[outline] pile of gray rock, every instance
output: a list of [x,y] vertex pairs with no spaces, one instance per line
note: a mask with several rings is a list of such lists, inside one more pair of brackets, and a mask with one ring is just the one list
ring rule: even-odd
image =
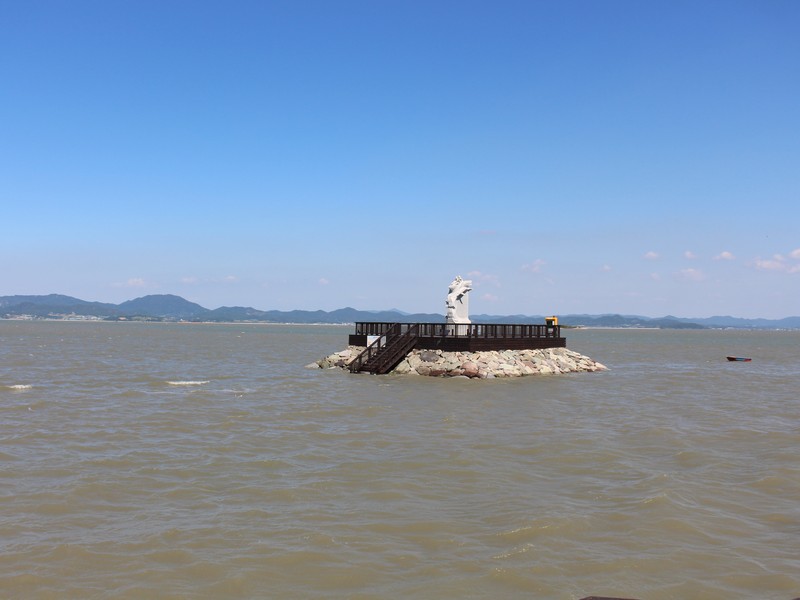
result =
[[[535,350],[513,350],[470,352],[446,352],[439,350],[414,349],[407,356],[392,372],[402,374],[447,377],[462,377],[487,379],[494,378],[596,371],[606,370],[605,366],[588,357],[564,348],[552,348]],[[363,351],[364,347],[351,346],[307,366],[311,368],[337,368],[347,369],[348,365]]]

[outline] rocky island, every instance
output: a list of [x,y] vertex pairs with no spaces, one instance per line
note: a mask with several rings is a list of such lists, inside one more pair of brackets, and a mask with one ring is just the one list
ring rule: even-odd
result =
[[[588,357],[564,348],[548,348],[543,349],[509,350],[498,350],[474,352],[448,352],[440,350],[414,349],[389,373],[408,375],[415,375],[441,377],[457,377],[486,379],[601,371],[608,368]],[[338,368],[349,370],[350,365],[366,348],[359,346],[350,346],[308,365],[309,368]]]

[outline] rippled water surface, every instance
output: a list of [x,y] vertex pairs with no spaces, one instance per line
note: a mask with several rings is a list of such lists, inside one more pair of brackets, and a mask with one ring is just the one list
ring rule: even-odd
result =
[[[349,374],[338,370],[309,370],[303,366],[345,346],[349,327],[0,321],[0,598],[580,598],[594,594],[655,600],[755,598],[788,600],[800,596],[800,332],[567,330],[568,347],[608,365],[609,372],[482,381]],[[751,363],[727,363],[726,354],[752,356]]]

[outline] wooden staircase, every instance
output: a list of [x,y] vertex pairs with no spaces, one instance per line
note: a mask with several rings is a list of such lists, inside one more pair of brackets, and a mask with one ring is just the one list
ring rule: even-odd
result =
[[349,364],[349,370],[354,373],[365,371],[375,374],[385,374],[392,370],[416,345],[418,340],[419,324],[413,324],[403,333],[400,323],[395,323],[387,330],[385,335],[380,337],[371,344],[354,360]]

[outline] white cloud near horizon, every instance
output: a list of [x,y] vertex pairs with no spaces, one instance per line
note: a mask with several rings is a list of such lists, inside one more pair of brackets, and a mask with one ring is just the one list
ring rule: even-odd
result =
[[113,283],[111,287],[122,288],[139,288],[154,287],[143,278],[131,278],[124,282]]
[[692,268],[687,269],[683,269],[678,272],[679,277],[686,280],[697,282],[703,281],[707,278],[701,270]]
[[657,252],[653,251],[647,251],[643,256],[644,259],[649,260],[656,260],[660,258],[660,256]]
[[717,260],[734,260],[735,256],[729,251],[723,251],[719,254],[717,255],[712,259]]
[[228,275],[221,278],[201,278],[194,276],[185,276],[178,279],[179,283],[186,285],[213,284],[224,283],[237,283],[241,280],[238,276],[232,275]]
[[779,260],[761,259],[757,259],[753,262],[757,269],[764,270],[780,270],[783,268],[783,264]]
[[789,258],[777,253],[770,259],[755,259],[752,264],[759,270],[782,272],[790,274],[800,273],[800,262],[796,263],[792,263],[789,259],[800,260],[800,248],[789,253]]

